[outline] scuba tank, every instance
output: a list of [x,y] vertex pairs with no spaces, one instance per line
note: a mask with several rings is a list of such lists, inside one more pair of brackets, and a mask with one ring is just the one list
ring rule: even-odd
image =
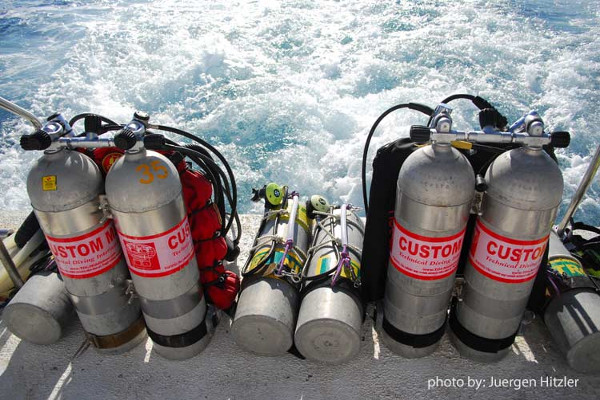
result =
[[303,272],[305,284],[301,291],[302,299],[295,334],[295,344],[299,352],[309,360],[333,364],[347,362],[359,353],[361,342],[361,332],[364,310],[359,291],[360,283],[360,267],[364,228],[363,222],[355,212],[355,208],[348,204],[332,208],[322,196],[312,196],[307,205],[309,215],[314,221],[313,240]]
[[542,274],[546,279],[546,306],[543,312],[543,318],[549,332],[570,366],[577,371],[591,373],[600,371],[600,289],[585,272],[581,263],[567,249],[556,234],[552,231],[549,241],[549,249],[548,264]]
[[141,305],[148,333],[158,354],[169,359],[187,359],[201,352],[210,341],[213,329],[211,318],[206,318],[207,306],[199,280],[199,274],[190,227],[182,196],[182,187],[177,169],[165,156],[145,148],[144,143],[149,117],[146,113],[136,112],[132,121],[115,136],[115,144],[125,151],[125,155],[114,162],[106,177],[106,190],[109,207],[116,224],[118,234]]
[[59,114],[54,114],[42,128],[32,135],[26,135],[21,138],[21,145],[24,150],[45,150],[44,154],[33,166],[27,178],[27,191],[36,215],[57,265],[67,292],[73,304],[89,340],[99,351],[114,353],[126,351],[138,344],[146,337],[139,302],[129,291],[128,273],[112,222],[104,218],[100,209],[100,195],[104,191],[102,175],[94,162],[84,154],[71,150],[73,144],[77,143],[75,147],[90,147],[108,143],[97,139],[73,138],[70,124]]
[[72,304],[65,289],[65,285],[62,279],[56,272],[44,271],[29,278],[4,309],[2,314],[2,318],[10,332],[22,339],[35,344],[52,344],[59,340],[62,336],[65,328],[72,319],[74,313]]
[[236,343],[248,351],[264,355],[276,355],[283,354],[291,348],[293,343],[293,335],[299,303],[300,274],[305,261],[309,243],[310,228],[306,207],[299,204],[299,196],[296,192],[288,193],[288,188],[271,183],[260,190],[254,190],[253,200],[257,201],[262,198],[265,202],[265,212],[247,262],[242,272],[242,287],[231,329]]
[[525,146],[502,153],[490,165],[484,178],[488,188],[483,195],[464,275],[465,283],[458,301],[453,304],[450,317],[451,338],[461,355],[480,361],[495,361],[505,356],[513,343],[547,244],[549,233],[562,197],[563,185],[562,176],[557,164],[542,149],[543,145],[551,144],[556,147],[566,147],[569,143],[569,135],[565,132],[544,133],[544,124],[537,112],[533,111],[523,117],[510,127],[509,132],[497,132],[490,126],[484,126],[483,132],[464,133],[464,140],[489,143],[508,142],[518,143]]
[[[384,300],[383,339],[390,349],[404,357],[411,358],[426,356],[434,351],[444,332],[447,310],[454,286],[455,277],[475,188],[475,175],[469,161],[451,145],[452,136],[441,137],[431,144],[414,151],[403,164],[398,175],[393,231]],[[438,132],[449,133],[451,128],[450,108],[442,104],[435,110],[431,125]],[[418,130],[411,129],[411,137],[418,134]],[[429,127],[424,133],[429,137]]]

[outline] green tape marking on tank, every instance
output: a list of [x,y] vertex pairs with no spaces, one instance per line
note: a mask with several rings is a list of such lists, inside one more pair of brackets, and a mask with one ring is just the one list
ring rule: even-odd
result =
[[[329,253],[320,257],[317,262],[317,274],[319,275],[325,273],[333,268],[337,267],[337,259],[333,253]],[[360,276],[360,263],[356,259],[352,258],[351,261],[351,265],[354,271],[355,276],[358,277]],[[350,272],[347,268],[343,268],[340,274],[341,277],[348,279],[352,279]]]
[[558,273],[563,274],[569,277],[580,276],[587,276],[581,265],[577,262],[573,260],[565,258],[557,258],[549,261],[550,268]]

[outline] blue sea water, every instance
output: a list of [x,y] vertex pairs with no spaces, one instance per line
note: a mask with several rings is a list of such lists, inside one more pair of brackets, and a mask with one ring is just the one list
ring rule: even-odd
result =
[[[566,180],[563,210],[574,191],[600,138],[600,2],[593,0],[505,0],[501,1],[463,0],[368,1],[360,0],[215,1],[135,0],[4,0],[0,6],[0,94],[42,117],[60,110],[67,118],[81,112],[92,111],[126,123],[136,108],[150,112],[152,120],[191,131],[216,145],[230,161],[240,186],[240,203],[244,212],[259,210],[249,201],[250,189],[272,181],[290,184],[303,194],[323,193],[333,202],[348,201],[362,205],[360,174],[361,153],[367,131],[381,112],[397,103],[414,101],[432,105],[451,94],[465,91],[487,98],[512,120],[531,109],[538,109],[551,129],[571,131],[572,146],[557,153]],[[18,136],[32,131],[28,124],[0,110],[0,207],[6,210],[29,208],[24,184],[27,172],[37,154],[20,151]],[[382,124],[373,143],[370,159],[378,146],[408,134],[408,126],[425,122],[417,113],[399,111]],[[597,178],[576,217],[600,226],[599,187]],[[477,128],[477,112],[468,102],[455,102],[455,126],[460,129]]]

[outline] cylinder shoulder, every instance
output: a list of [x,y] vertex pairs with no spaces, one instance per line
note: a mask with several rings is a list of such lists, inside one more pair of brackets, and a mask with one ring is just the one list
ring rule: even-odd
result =
[[106,193],[111,208],[123,212],[141,212],[154,209],[170,202],[181,193],[182,188],[178,172],[176,168],[166,156],[153,151],[144,150],[138,153],[128,153],[117,160],[108,173],[106,180]]
[[533,150],[525,148],[519,148],[502,153],[490,166],[486,174],[486,180],[488,184],[487,195],[507,204],[513,204],[516,208],[527,209],[531,208],[540,209],[550,209],[558,206],[562,198],[564,184],[561,172],[555,161],[542,150]]
[[465,156],[455,149],[451,147],[442,148],[430,145],[417,150],[408,157],[401,168],[398,179],[398,191],[418,202],[437,206],[458,205],[471,201],[474,192],[475,180],[473,169]]
[[101,173],[98,167],[91,158],[77,151],[61,150],[55,153],[45,154],[34,163],[28,175],[27,182],[27,191],[34,209],[46,212],[58,212],[72,209],[80,206],[97,197],[103,190],[103,181]]

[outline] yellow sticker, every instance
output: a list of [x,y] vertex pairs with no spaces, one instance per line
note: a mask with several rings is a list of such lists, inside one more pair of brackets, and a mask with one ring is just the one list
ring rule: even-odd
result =
[[578,276],[584,276],[586,275],[580,263],[568,258],[556,258],[549,261],[550,268],[560,274],[563,274],[569,277]]
[[[274,277],[274,273],[280,262],[283,257],[285,245],[281,244],[277,244],[268,260],[267,268],[262,271],[261,275],[266,277],[270,276]],[[292,273],[299,274],[302,268],[304,261],[294,252],[292,251],[287,254],[284,264]],[[257,266],[263,262],[270,252],[270,245],[259,248],[254,254],[249,266],[248,271],[252,271],[257,268]]]
[[54,174],[50,176],[43,176],[42,179],[42,190],[45,191],[56,191],[57,189],[57,178]]

